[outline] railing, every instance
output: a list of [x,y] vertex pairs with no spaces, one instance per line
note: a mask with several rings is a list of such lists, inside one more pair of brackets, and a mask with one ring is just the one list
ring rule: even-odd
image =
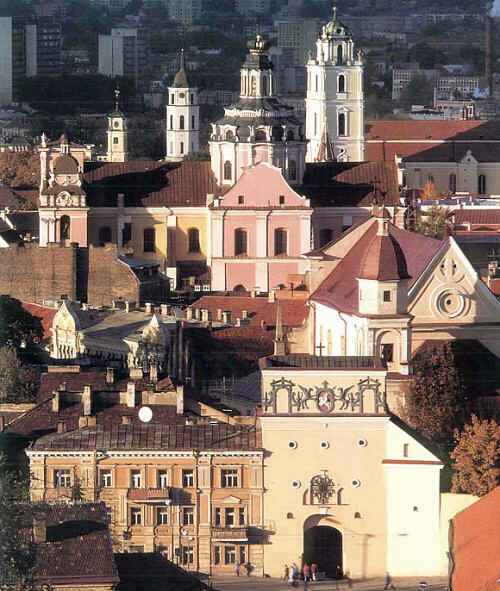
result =
[[227,541],[248,541],[248,527],[212,527],[212,537],[214,540]]
[[171,501],[171,490],[169,486],[165,488],[135,488],[129,489],[128,499],[139,502],[162,502]]

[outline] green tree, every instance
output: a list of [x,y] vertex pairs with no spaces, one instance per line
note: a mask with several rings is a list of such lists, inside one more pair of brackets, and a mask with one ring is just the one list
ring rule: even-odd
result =
[[463,493],[483,496],[497,487],[500,483],[500,426],[494,419],[488,420],[482,420],[473,415],[470,423],[466,424],[463,431],[456,430],[454,435],[456,446],[451,454],[453,465],[452,491],[456,493]]
[[34,547],[30,536],[26,534],[26,529],[20,526],[30,518],[30,509],[27,483],[16,469],[9,465],[4,454],[0,454],[0,588],[13,588],[23,590],[33,589],[33,578],[35,562]]
[[401,93],[400,104],[403,107],[409,109],[412,105],[416,104],[425,106],[431,104],[433,100],[433,85],[424,75],[416,75],[403,89]]
[[425,211],[419,211],[416,223],[416,231],[429,237],[441,239],[445,237],[447,225],[447,213],[445,209],[439,206],[433,206]]
[[35,402],[39,383],[39,371],[28,365],[23,364],[14,348],[5,346],[0,348],[0,402],[26,403]]
[[452,444],[454,430],[462,426],[468,413],[466,391],[456,363],[451,344],[446,343],[441,346],[417,356],[414,365],[414,378],[407,397],[404,412],[405,418],[409,424],[429,439],[448,447]]
[[43,330],[40,319],[33,316],[23,308],[20,301],[3,294],[0,298],[0,347],[12,347],[18,352],[22,349],[27,349],[34,348],[41,340],[43,336]]

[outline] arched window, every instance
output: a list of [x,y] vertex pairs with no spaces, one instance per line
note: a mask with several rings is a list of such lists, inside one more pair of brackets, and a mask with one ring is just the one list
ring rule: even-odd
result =
[[291,159],[288,164],[288,176],[290,180],[297,180],[297,165],[295,160]]
[[143,234],[143,252],[155,252],[155,228],[145,228]]
[[100,246],[103,246],[108,243],[111,243],[112,239],[111,227],[105,226],[100,228],[99,229],[98,237]]
[[184,154],[184,142],[180,142],[180,153],[183,154]]
[[347,133],[346,128],[347,130],[346,121],[346,114],[341,112],[338,116],[338,135],[341,136],[345,136]]
[[289,141],[293,141],[295,139],[295,135],[293,131],[294,130],[288,130],[287,135],[287,140]]
[[272,138],[275,141],[281,141],[283,137],[283,128],[278,125],[273,127],[271,132]]
[[188,248],[190,253],[199,253],[200,249],[199,230],[195,228],[190,228],[188,231]]
[[175,99],[174,94],[171,94],[170,97],[170,104],[172,104],[173,105],[175,101]]
[[457,183],[456,174],[452,173],[449,176],[449,191],[452,193],[456,193]]
[[255,133],[255,141],[266,141],[267,139],[265,130],[261,129],[257,129]]
[[225,139],[228,141],[232,141],[234,138],[234,134],[231,130],[227,130],[225,135]]
[[173,115],[170,115],[170,129],[173,130],[174,126],[174,120]]
[[263,76],[262,81],[262,96],[268,96],[268,80],[267,76]]
[[324,246],[332,241],[333,237],[333,233],[332,229],[328,228],[322,228],[319,233],[319,245],[320,247]]
[[483,175],[479,175],[478,180],[478,193],[482,195],[486,194],[487,189],[486,176],[482,174]]
[[190,102],[192,106],[194,103],[194,96],[191,92],[190,97]]
[[251,86],[250,89],[250,96],[256,96],[256,89],[257,85],[256,78],[255,76],[251,76],[250,81]]
[[224,164],[224,180],[232,180],[232,166],[230,161],[226,161]]
[[194,129],[195,129],[195,117],[196,116],[192,115],[191,120],[191,128]]
[[337,48],[337,63],[342,63],[343,59],[343,49],[342,45],[338,45]]
[[283,228],[277,228],[274,232],[274,252],[275,256],[286,255],[288,249],[287,230]]
[[234,231],[235,256],[239,256],[246,255],[248,246],[247,241],[247,230],[239,228]]
[[345,79],[345,75],[341,74],[338,78],[338,92],[340,93],[344,93],[345,91],[345,84],[346,80]]
[[241,92],[243,96],[246,96],[247,92],[247,77],[245,76],[243,76],[241,80]]
[[71,221],[69,216],[65,215],[63,215],[60,220],[60,236],[61,240],[69,240],[70,238],[70,229]]
[[186,129],[185,128],[185,120],[184,115],[181,115],[180,117],[179,128],[182,130]]
[[330,329],[328,329],[327,334],[327,354],[328,356],[332,356],[333,352],[333,339],[332,330]]

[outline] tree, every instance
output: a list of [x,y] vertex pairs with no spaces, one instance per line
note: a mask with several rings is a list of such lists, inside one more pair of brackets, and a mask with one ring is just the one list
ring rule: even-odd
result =
[[463,493],[483,496],[500,484],[500,426],[494,419],[488,420],[482,420],[473,415],[470,423],[466,424],[463,431],[456,430],[454,435],[456,446],[451,454],[454,472],[452,482],[452,491],[456,493]]
[[402,89],[401,93],[400,104],[404,107],[409,109],[413,104],[424,105],[428,105],[432,103],[433,97],[433,85],[424,75],[417,75]]
[[28,503],[28,489],[27,484],[16,470],[9,465],[4,454],[0,454],[0,587],[5,588],[14,588],[22,590],[33,589],[33,578],[35,562],[35,554],[31,536],[27,535],[27,528],[20,527],[30,516],[30,507]]
[[23,365],[14,347],[0,347],[0,402],[8,402],[23,403],[36,401],[39,379],[38,371],[27,365]]
[[4,184],[16,189],[26,188],[25,189],[38,187],[40,176],[40,158],[38,153],[34,152],[22,152],[16,153],[4,152],[0,154],[0,181]]
[[455,361],[451,344],[447,342],[442,346],[421,354],[416,358],[414,366],[414,379],[408,394],[404,411],[405,417],[409,424],[420,432],[427,438],[448,446],[452,444],[454,430],[461,427],[467,414],[467,404],[466,391]]
[[432,206],[426,211],[420,211],[417,216],[416,225],[416,231],[429,237],[441,239],[446,235],[447,221],[447,213],[445,209],[439,206]]
[[3,294],[0,298],[0,348],[5,346],[14,348],[18,353],[20,349],[29,349],[35,347],[41,340],[43,336],[43,330],[40,319],[33,316],[23,308],[20,301]]

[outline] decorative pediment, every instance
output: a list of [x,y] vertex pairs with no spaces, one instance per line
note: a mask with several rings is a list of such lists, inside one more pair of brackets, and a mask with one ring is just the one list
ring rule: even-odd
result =
[[474,156],[471,150],[469,149],[468,149],[463,157],[461,161],[462,164],[469,164],[477,165],[478,161]]
[[223,498],[221,502],[225,504],[239,504],[241,503],[241,499],[235,496],[230,496]]

